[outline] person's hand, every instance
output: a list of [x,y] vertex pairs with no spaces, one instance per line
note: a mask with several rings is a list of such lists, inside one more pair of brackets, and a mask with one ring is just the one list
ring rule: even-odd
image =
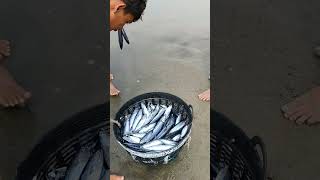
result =
[[124,180],[124,176],[110,175],[110,180]]

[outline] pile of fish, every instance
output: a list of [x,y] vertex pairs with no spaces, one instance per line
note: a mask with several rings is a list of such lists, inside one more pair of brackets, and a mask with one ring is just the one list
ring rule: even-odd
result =
[[[104,180],[109,179],[109,150],[108,146],[109,142],[109,138],[104,130],[99,131],[99,144],[95,143],[95,147],[90,147],[88,146],[82,147],[72,161],[69,167],[63,167],[50,171],[47,175],[46,179],[49,180]],[[32,180],[38,180],[35,176]]]
[[137,106],[136,106],[132,113],[124,116],[124,120],[122,128],[122,137],[126,146],[133,150],[141,152],[160,152],[168,150],[176,146],[180,140],[184,138],[188,131],[190,124],[186,120],[182,120],[182,116],[181,113],[176,115],[172,112],[172,105],[167,106],[158,104],[154,105],[152,102],[148,102],[146,106],[144,102],[142,102]]

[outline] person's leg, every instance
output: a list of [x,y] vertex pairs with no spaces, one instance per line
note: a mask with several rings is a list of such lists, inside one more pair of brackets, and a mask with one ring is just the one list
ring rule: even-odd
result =
[[13,107],[17,105],[21,105],[25,103],[27,99],[31,98],[31,94],[23,89],[22,87],[17,84],[17,83],[8,71],[4,66],[3,61],[6,57],[10,55],[10,45],[9,41],[4,40],[0,40],[0,106],[7,107],[11,106],[12,107]]
[[285,118],[286,118],[297,123],[297,124],[301,124],[305,123],[309,125],[311,125],[316,124],[320,122],[320,86],[318,86],[309,91],[295,99],[295,100],[283,106],[281,109],[283,111]]
[[13,107],[17,105],[23,105],[31,96],[31,94],[25,90],[20,86],[17,83],[11,75],[7,70],[1,63],[0,65],[0,106],[9,107]]
[[0,40],[0,63],[2,63],[5,58],[6,57],[10,55],[10,45],[9,41],[5,40]]
[[210,89],[207,90],[198,95],[199,99],[203,101],[210,101]]
[[113,76],[114,75],[110,74],[110,95],[113,96],[118,96],[120,92],[115,86],[112,82],[113,78]]

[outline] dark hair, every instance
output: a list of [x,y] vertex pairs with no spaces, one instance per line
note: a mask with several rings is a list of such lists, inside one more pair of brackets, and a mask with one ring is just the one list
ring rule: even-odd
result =
[[126,4],[125,13],[130,13],[134,18],[133,22],[137,21],[137,20],[141,19],[142,14],[146,7],[147,0],[124,0],[122,1]]

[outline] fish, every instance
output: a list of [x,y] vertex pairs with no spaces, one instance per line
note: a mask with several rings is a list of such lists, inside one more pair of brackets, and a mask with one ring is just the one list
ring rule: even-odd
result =
[[178,141],[180,139],[181,135],[179,134],[175,136],[171,139],[174,141]]
[[138,133],[134,134],[131,134],[131,136],[138,137],[138,138],[142,138],[147,134],[145,133]]
[[176,124],[180,123],[181,119],[181,114],[179,114],[176,119],[175,124],[178,125]]
[[151,110],[155,110],[156,106],[151,103],[150,104]]
[[148,115],[143,125],[144,126],[150,123],[151,123],[152,119],[157,115],[160,109],[160,107],[161,106],[157,105],[154,110],[155,111],[152,111],[149,115],[149,117]]
[[131,130],[134,131],[136,128],[142,117],[142,113],[143,115],[142,110],[143,109],[140,109],[133,123],[133,125]]
[[124,136],[123,139],[129,142],[134,143],[140,143],[140,141],[141,139],[137,137],[133,136]]
[[149,112],[146,106],[142,101],[141,103],[141,107],[143,111],[144,116],[145,115],[149,115]]
[[178,144],[177,143],[171,140],[165,139],[159,139],[159,141],[160,141],[165,145],[170,145],[174,146]]
[[110,142],[108,137],[106,133],[107,132],[101,131],[99,133],[99,137],[101,148],[103,152],[103,155],[106,166],[107,164],[109,168],[110,167],[109,164],[110,164],[109,161],[110,163],[109,158],[109,152]]
[[124,29],[122,29],[122,33],[123,37],[127,43],[128,44],[130,44],[128,37]]
[[167,108],[166,109],[163,116],[165,116],[167,119],[169,116],[173,106],[171,105]]
[[170,130],[168,134],[173,133],[177,131],[178,131],[183,128],[186,123],[186,121],[182,121],[176,125]]
[[153,135],[153,131],[148,132],[142,139],[141,138],[140,144],[143,144],[147,142],[151,141],[154,136]]
[[161,131],[158,133],[154,139],[159,139],[163,137],[168,130],[168,128],[167,127],[163,127]]
[[132,129],[133,123],[135,118],[139,111],[139,108],[136,108],[133,112],[130,118],[130,129]]
[[163,144],[164,143],[159,140],[152,140],[154,141],[149,141],[151,142],[145,143],[146,144],[142,145],[142,149],[143,147],[144,149],[148,147],[159,145]]
[[148,112],[151,113],[153,110],[151,106],[151,102],[148,102],[147,107]]
[[[165,123],[165,122],[161,120],[159,121],[158,121],[157,125],[155,127],[152,132],[153,132],[152,138],[153,136],[152,140],[156,135],[158,135],[161,130],[162,130],[163,126]],[[163,118],[165,118],[164,115]]]
[[138,131],[144,126],[147,119],[147,116],[149,115],[143,115],[142,119],[140,120],[136,128],[135,127],[135,132]]
[[154,123],[155,122],[159,119],[160,119],[160,117],[164,114],[165,110],[165,108],[161,108],[157,114],[151,121],[150,123]]
[[141,149],[139,144],[130,143],[128,142],[123,143],[131,149],[136,151],[140,151]]
[[173,116],[171,116],[171,117],[167,122],[165,126],[165,128],[163,128],[155,138],[155,139],[159,139],[163,137],[171,128],[174,124],[175,122],[175,120]]
[[125,135],[129,134],[130,130],[130,121],[128,120],[127,119],[124,123],[124,130],[123,134]]
[[170,145],[175,146],[177,143],[173,141],[165,139],[159,139],[159,141],[160,141],[165,145]]
[[151,123],[153,124],[150,124],[142,128],[139,132],[140,133],[147,133],[153,129],[156,125],[156,123]]
[[171,145],[155,145],[157,146],[152,146],[145,148],[146,150],[155,151],[165,151],[170,149],[174,147]]
[[123,47],[123,35],[122,30],[118,30],[118,40],[120,48],[121,50]]
[[76,180],[80,179],[80,177],[86,166],[90,158],[91,154],[90,149],[87,147],[82,147],[79,152],[73,160],[67,171],[65,178],[65,180]]
[[181,138],[182,138],[186,135],[189,125],[185,125],[183,129],[181,131]]
[[101,150],[98,150],[91,158],[87,165],[86,166],[84,171],[82,175],[81,176],[80,180],[96,180],[100,179],[101,174],[103,166],[103,154]]
[[216,177],[216,180],[231,180],[230,171],[229,173],[229,168],[230,167],[226,166],[220,171],[219,172]]

